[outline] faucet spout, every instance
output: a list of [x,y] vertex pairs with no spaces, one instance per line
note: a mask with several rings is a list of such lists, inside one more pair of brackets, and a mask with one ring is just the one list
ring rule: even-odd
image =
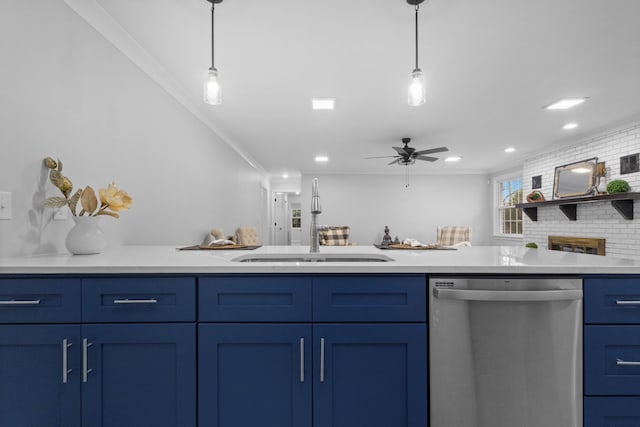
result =
[[310,236],[310,253],[319,253],[319,234],[318,236],[319,229],[317,221],[317,217],[322,211],[319,195],[318,184],[318,179],[314,178],[312,185],[311,215]]

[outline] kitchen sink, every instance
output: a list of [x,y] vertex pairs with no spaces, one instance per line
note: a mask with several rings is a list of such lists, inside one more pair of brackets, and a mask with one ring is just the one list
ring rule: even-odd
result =
[[301,262],[305,263],[316,262],[386,262],[395,260],[383,254],[369,254],[347,253],[341,254],[319,253],[297,254],[290,254],[284,253],[280,254],[274,253],[272,254],[255,254],[243,255],[232,259],[231,261],[238,262]]

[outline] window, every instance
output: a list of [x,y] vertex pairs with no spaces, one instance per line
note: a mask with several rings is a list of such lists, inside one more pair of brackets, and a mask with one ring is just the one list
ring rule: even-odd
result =
[[496,233],[502,235],[511,235],[515,237],[523,234],[523,228],[522,209],[514,207],[517,203],[522,203],[523,198],[522,177],[503,177],[496,180],[497,198],[497,210]]
[[292,208],[291,213],[291,227],[294,229],[300,229],[301,227],[301,208]]

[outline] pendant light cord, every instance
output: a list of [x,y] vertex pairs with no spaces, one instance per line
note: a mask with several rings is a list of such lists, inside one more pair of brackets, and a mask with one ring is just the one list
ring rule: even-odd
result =
[[415,70],[419,69],[418,62],[418,17],[419,5],[416,5],[415,8]]
[[214,2],[212,2],[211,15],[211,69],[215,69],[214,54],[214,11],[215,9]]

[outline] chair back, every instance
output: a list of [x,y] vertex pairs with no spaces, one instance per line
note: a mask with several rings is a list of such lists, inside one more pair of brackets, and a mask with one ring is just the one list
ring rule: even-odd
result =
[[468,226],[444,226],[442,227],[437,227],[437,244],[444,246],[465,245],[471,246],[471,228]]
[[260,245],[260,240],[258,235],[257,228],[253,226],[241,226],[236,229],[235,235],[237,244],[242,245],[246,245],[251,246],[256,245]]
[[325,230],[319,231],[319,241],[320,245],[333,246],[346,246],[350,244],[349,239],[350,227],[346,226],[332,226]]

